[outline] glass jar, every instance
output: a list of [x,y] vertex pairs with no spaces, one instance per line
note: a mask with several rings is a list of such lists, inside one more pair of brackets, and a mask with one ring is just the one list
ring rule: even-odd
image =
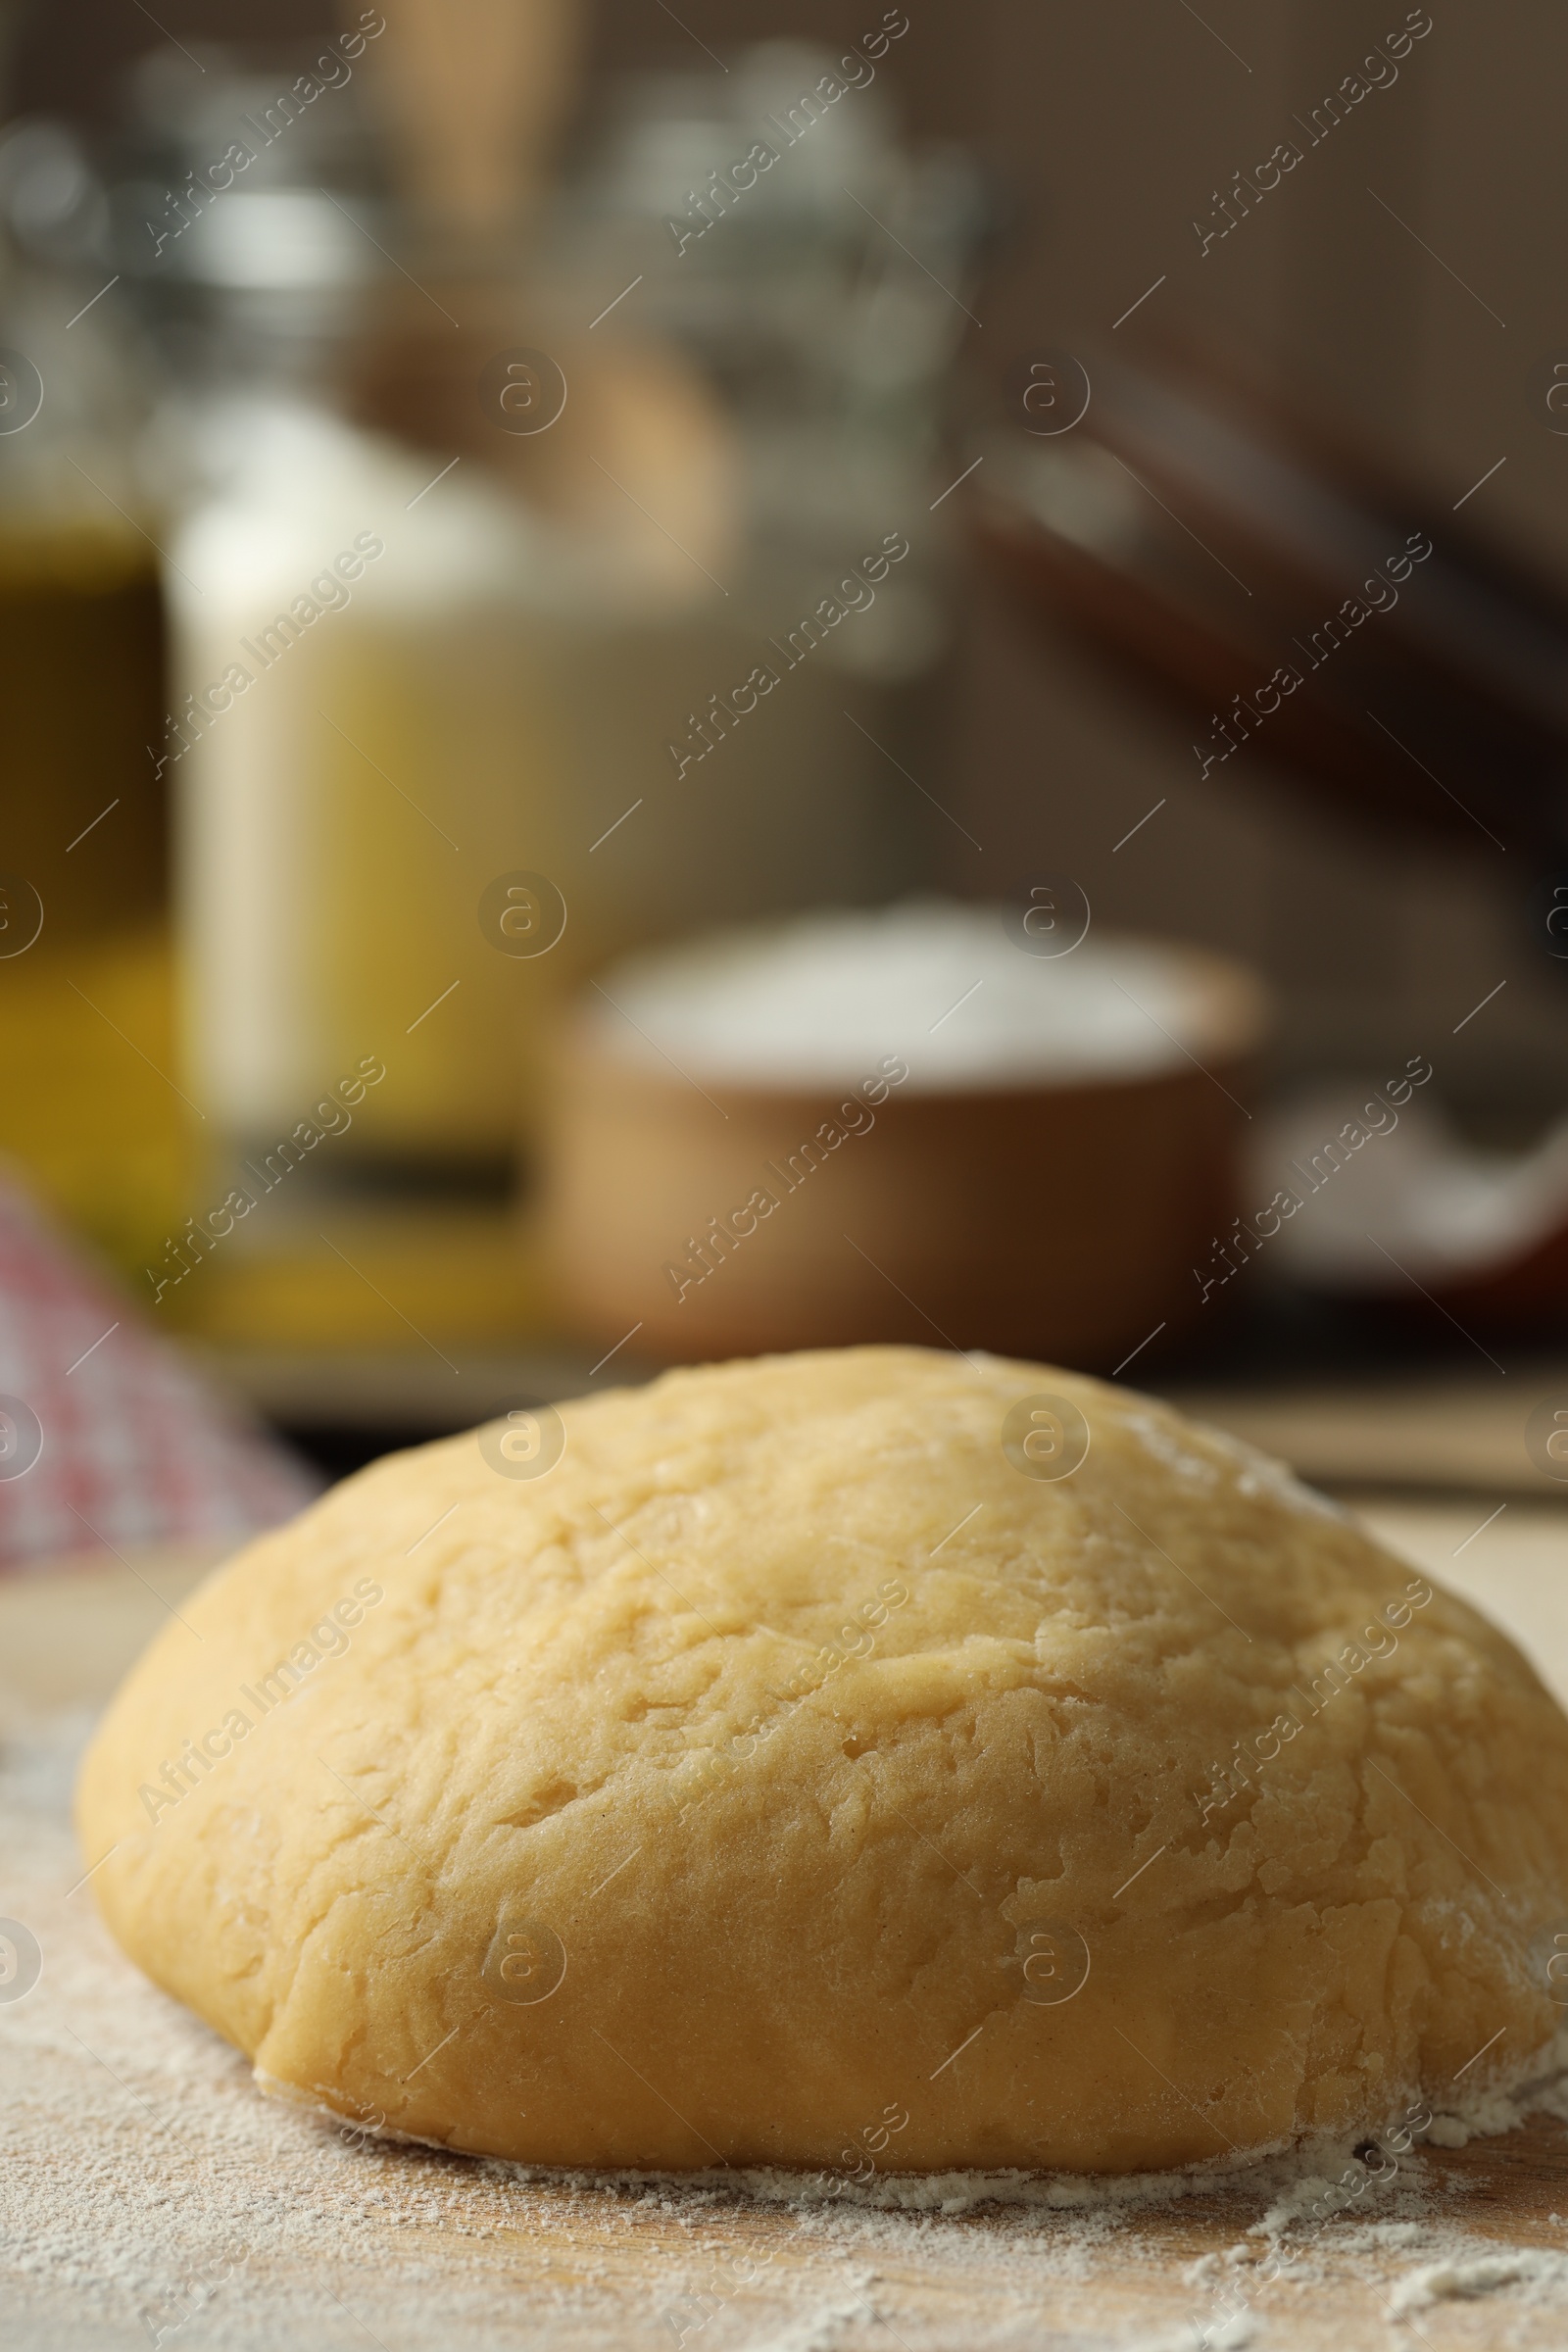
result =
[[[443,242],[395,215],[353,88],[329,87],[264,143],[266,75],[158,76],[164,177],[191,192],[200,155],[227,155],[226,177],[161,245],[148,179],[121,212],[177,377],[164,424],[187,470],[187,513],[169,544],[176,684],[160,757],[176,789],[192,1088],[240,1157],[264,1151],[367,1058],[385,1067],[373,1107],[332,1158],[429,1176],[501,1173],[526,1131],[532,1051],[555,996],[625,947],[723,915],[893,896],[931,864],[931,696],[945,641],[942,522],[929,514],[938,394],[963,308],[901,256],[911,222],[945,270],[956,268],[973,227],[969,183],[948,164],[917,169],[897,148],[869,91],[851,91],[792,159],[722,240],[682,243],[667,223],[691,153],[726,154],[758,112],[824,70],[814,53],[784,48],[743,64],[733,94],[645,82],[629,97],[598,155],[528,248]],[[529,907],[523,938],[496,921]]]

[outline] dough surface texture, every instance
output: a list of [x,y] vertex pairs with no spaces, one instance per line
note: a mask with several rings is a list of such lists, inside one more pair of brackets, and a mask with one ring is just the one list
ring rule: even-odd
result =
[[870,1347],[697,1369],[562,1407],[565,1451],[542,1476],[502,1470],[496,1426],[381,1460],[215,1573],[154,1642],[116,1696],[82,1766],[77,1824],[103,1914],[126,1953],[253,2059],[263,2083],[374,2129],[523,2162],[599,2168],[773,2164],[859,2172],[1008,2167],[1125,2171],[1226,2158],[1308,2132],[1395,2125],[1411,2104],[1526,2080],[1563,2020],[1544,1967],[1568,1922],[1568,1721],[1507,1639],[1259,1456],[1134,1393],[1031,1364]]

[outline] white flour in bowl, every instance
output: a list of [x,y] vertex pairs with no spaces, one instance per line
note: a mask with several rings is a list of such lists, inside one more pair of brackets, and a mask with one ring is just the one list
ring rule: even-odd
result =
[[914,1092],[1139,1078],[1174,1070],[1250,1041],[1229,1035],[1217,1041],[1213,971],[1157,943],[1090,936],[1065,955],[1042,957],[1013,943],[1007,909],[921,901],[873,911],[830,912],[717,934],[689,946],[636,956],[605,976],[589,1017],[626,1057],[739,1086],[851,1085],[890,1053],[906,1058]]

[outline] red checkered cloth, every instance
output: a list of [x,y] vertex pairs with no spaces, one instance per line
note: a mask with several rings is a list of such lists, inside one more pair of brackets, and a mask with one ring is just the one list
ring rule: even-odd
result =
[[293,1516],[320,1488],[311,1471],[238,1417],[165,1340],[148,1330],[139,1310],[93,1272],[15,1182],[0,1176],[0,1575],[66,1554],[241,1537]]

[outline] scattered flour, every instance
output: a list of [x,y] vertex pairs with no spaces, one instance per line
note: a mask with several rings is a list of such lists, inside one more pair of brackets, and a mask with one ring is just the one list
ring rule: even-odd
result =
[[1152,1412],[1133,1409],[1122,1414],[1122,1425],[1133,1433],[1148,1452],[1173,1471],[1183,1482],[1202,1488],[1213,1488],[1218,1482],[1218,1472],[1212,1462],[1187,1448],[1164,1419]]
[[1541,2248],[1512,2248],[1468,2257],[1450,2256],[1418,2268],[1396,2285],[1389,2299],[1392,2310],[1398,2316],[1445,2301],[1477,2299],[1505,2287],[1521,2287],[1528,2301],[1561,2303],[1568,2294],[1568,2255]]
[[[1348,1515],[1340,1504],[1299,1481],[1285,1463],[1226,1432],[1202,1423],[1191,1424],[1180,1434],[1170,1424],[1166,1410],[1131,1392],[1121,1421],[1149,1452],[1182,1480],[1200,1489],[1213,1489],[1224,1471],[1230,1474],[1238,1493],[1249,1497],[1265,1496],[1298,1513],[1344,1522]],[[1196,1452],[1189,1442],[1195,1433],[1201,1441],[1205,1451]]]
[[1264,1495],[1299,1513],[1343,1522],[1351,1515],[1338,1502],[1300,1481],[1284,1462],[1233,1435],[1202,1423],[1197,1425],[1207,1443],[1237,1466],[1237,1491],[1248,1496]]

